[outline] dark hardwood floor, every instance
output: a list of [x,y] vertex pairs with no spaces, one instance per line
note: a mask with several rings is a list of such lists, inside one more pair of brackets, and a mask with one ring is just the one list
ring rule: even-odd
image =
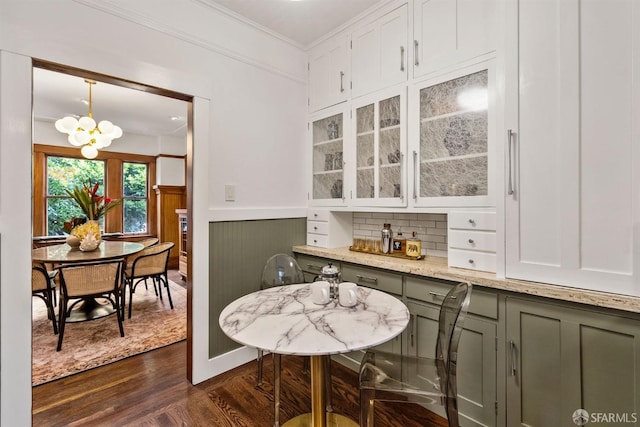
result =
[[[186,341],[169,346],[33,388],[33,426],[215,426],[238,427],[271,427],[273,422],[272,379],[271,357],[265,357],[265,381],[262,389],[256,386],[256,361],[246,364],[195,386],[186,381]],[[281,404],[281,422],[310,411],[309,378],[302,371],[302,357],[286,356],[283,361]],[[446,426],[445,420],[419,406],[411,404],[381,404],[376,407],[376,425],[393,427]],[[333,366],[333,397],[335,411],[358,420],[357,374],[334,361]]]

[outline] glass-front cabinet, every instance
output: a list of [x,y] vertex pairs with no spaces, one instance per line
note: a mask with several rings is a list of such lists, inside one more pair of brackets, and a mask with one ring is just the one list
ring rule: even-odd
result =
[[419,119],[412,149],[413,173],[413,198],[416,206],[493,206],[493,183],[494,179],[490,144],[494,130],[494,98],[493,69],[490,61],[460,70],[454,75],[432,79],[416,86],[412,102],[419,114]]
[[355,172],[353,176],[353,190],[350,195],[350,204],[357,206],[406,206],[406,164],[405,160],[406,150],[406,109],[405,88],[363,99],[359,99],[353,106],[352,113],[354,126]]
[[323,115],[312,118],[310,122],[311,149],[311,164],[312,178],[309,202],[314,205],[341,206],[345,204],[346,194],[345,185],[344,136],[348,134],[349,121],[346,117],[345,107],[341,106],[333,109],[323,110]]

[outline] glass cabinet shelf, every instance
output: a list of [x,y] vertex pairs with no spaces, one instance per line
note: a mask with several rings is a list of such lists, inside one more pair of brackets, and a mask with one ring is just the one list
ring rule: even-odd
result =
[[311,159],[312,163],[311,168],[312,173],[311,194],[313,201],[329,205],[338,204],[337,200],[344,201],[344,124],[344,113],[337,113],[314,120],[311,124],[311,144],[312,150]]

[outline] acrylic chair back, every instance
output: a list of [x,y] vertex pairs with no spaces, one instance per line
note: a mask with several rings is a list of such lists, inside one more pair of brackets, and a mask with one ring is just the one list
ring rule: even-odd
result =
[[445,297],[440,310],[438,336],[436,346],[436,358],[439,362],[438,366],[439,376],[442,382],[441,386],[444,391],[446,402],[446,409],[450,425],[458,425],[458,416],[457,405],[457,361],[458,347],[471,296],[471,287],[469,283],[463,282],[452,288]]
[[286,254],[280,253],[270,257],[265,264],[261,279],[261,289],[271,288],[269,287],[279,286],[304,282],[304,275],[300,267],[294,258]]

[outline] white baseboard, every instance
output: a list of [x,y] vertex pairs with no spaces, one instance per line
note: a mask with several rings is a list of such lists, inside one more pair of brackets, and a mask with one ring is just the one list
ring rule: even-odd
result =
[[196,384],[228,371],[256,359],[257,357],[257,350],[252,347],[248,347],[244,346],[213,358],[209,359],[204,371],[201,377],[197,379],[195,377],[193,383]]

